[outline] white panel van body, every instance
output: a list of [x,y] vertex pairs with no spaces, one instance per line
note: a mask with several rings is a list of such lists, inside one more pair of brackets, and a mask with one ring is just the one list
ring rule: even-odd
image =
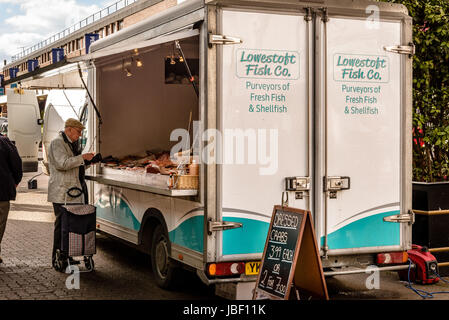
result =
[[[413,221],[411,210],[411,156],[412,28],[410,16],[404,6],[377,2],[341,0],[298,1],[286,0],[209,1],[189,0],[95,43],[85,59],[88,66],[88,89],[101,116],[101,121],[91,107],[89,114],[89,135],[95,150],[105,156],[123,157],[154,148],[172,150],[182,133],[187,131],[194,156],[200,161],[199,187],[187,190],[152,184],[147,175],[135,176],[123,170],[115,173],[103,166],[97,166],[88,172],[91,203],[97,205],[98,230],[125,240],[152,254],[153,271],[160,286],[169,286],[176,265],[192,267],[206,284],[215,284],[217,294],[234,299],[251,299],[274,205],[282,204],[311,211],[324,269],[377,264],[377,254],[406,251],[411,248],[411,228]],[[179,58],[183,53],[193,74],[186,79],[169,70],[179,63],[181,75],[186,66]]]

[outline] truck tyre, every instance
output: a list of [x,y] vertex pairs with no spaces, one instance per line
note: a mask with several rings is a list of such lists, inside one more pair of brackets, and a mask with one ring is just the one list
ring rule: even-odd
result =
[[158,225],[154,230],[151,248],[151,261],[154,277],[158,286],[164,289],[168,289],[172,288],[175,282],[176,269],[175,262],[169,256],[169,240],[168,236],[164,230],[162,225]]

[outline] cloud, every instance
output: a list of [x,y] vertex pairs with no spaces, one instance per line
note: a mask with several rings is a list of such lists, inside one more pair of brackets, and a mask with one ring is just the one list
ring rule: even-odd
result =
[[38,34],[34,33],[18,33],[14,32],[12,33],[4,34],[0,34],[0,57],[2,62],[5,59],[9,61],[10,57],[20,52],[22,47],[24,46],[23,43],[28,43],[33,44],[38,42],[42,40],[42,36]]
[[20,52],[20,47],[29,47],[77,23],[87,17],[100,10],[102,8],[94,4],[82,4],[74,0],[23,0],[18,3],[16,0],[0,0],[0,3],[15,5],[19,10],[14,11],[15,15],[11,15],[2,22],[0,20],[0,58],[9,60],[11,56]]
[[32,0],[26,0],[21,2],[20,7],[24,14],[11,17],[5,20],[6,25],[8,25],[19,31],[28,32],[35,32],[39,29],[42,34],[57,33],[57,32],[76,23],[97,11],[101,9],[95,5],[84,6],[84,5],[77,4],[75,0],[42,0],[38,1]]

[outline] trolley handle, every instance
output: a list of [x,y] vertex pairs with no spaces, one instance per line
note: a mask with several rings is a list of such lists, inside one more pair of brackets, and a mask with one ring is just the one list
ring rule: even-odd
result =
[[[67,190],[65,197],[65,206],[67,203],[67,195],[68,195],[72,198],[77,198],[84,194],[83,190],[77,187],[73,187]],[[73,193],[76,192],[78,193]]]

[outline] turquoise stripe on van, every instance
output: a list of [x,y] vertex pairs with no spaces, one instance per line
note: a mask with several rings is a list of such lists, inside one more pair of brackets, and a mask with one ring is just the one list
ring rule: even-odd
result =
[[101,198],[96,204],[97,209],[96,211],[97,217],[101,218],[119,225],[132,230],[139,231],[140,229],[140,223],[136,218],[128,205],[124,200],[119,197],[116,197],[115,203],[112,203],[111,197],[109,197],[109,201],[101,201]]
[[[232,217],[223,217],[224,221],[236,222],[244,224],[242,228],[231,229],[223,231],[223,246],[222,255],[244,254],[257,253],[263,253],[266,238],[269,227],[269,223],[261,221],[249,219]],[[202,253],[204,248],[203,241],[204,231],[203,227],[204,217],[203,215],[190,218],[183,222],[175,229],[168,233],[171,242]]]
[[263,253],[264,248],[269,227],[269,223],[257,220],[233,217],[224,217],[223,220],[233,222],[241,223],[244,225],[240,228],[225,230],[223,233],[223,243],[222,254],[225,255],[246,254],[259,253]]
[[204,234],[204,215],[195,216],[188,219],[182,223],[175,229],[169,232],[169,238],[171,243],[174,243],[199,252],[201,253],[203,252]]
[[[383,217],[399,214],[399,209],[367,217],[354,222],[328,235],[328,245],[330,249],[343,249],[382,246],[392,246],[400,244],[400,224],[383,222]],[[233,222],[242,223],[243,227],[224,231],[222,254],[227,255],[259,253],[263,253],[266,238],[269,227],[269,223],[257,220],[233,217],[224,217],[223,220]],[[204,216],[200,215],[190,218],[169,233],[170,242],[177,244],[202,253],[204,246],[204,230],[203,226]],[[116,197],[115,205],[108,201],[97,201],[97,217],[136,231],[140,231],[140,224],[127,204],[122,198]],[[321,245],[324,246],[324,237],[321,237]]]
[[[400,245],[400,223],[383,222],[383,218],[387,216],[400,214],[400,210],[395,210],[373,215],[353,222],[333,232],[328,235],[328,246],[330,250],[335,249],[361,248],[365,247],[390,246]],[[324,246],[324,235],[321,239],[321,246]]]

